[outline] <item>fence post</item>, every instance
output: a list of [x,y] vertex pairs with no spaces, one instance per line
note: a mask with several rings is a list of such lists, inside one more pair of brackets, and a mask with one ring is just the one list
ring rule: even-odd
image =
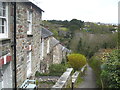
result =
[[74,86],[74,83],[72,81],[72,90],[73,90]]

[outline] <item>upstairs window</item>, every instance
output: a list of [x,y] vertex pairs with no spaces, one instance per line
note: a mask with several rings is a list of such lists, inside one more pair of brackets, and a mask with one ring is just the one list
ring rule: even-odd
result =
[[27,16],[28,28],[27,34],[32,34],[32,11],[27,11]]
[[0,2],[0,38],[8,38],[8,7],[7,3],[3,2]]

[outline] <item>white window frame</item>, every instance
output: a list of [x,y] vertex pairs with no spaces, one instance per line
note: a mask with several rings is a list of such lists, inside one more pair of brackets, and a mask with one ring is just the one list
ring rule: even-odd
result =
[[47,55],[50,51],[50,43],[49,42],[50,40],[48,38],[47,45]]
[[32,52],[30,50],[27,54],[27,77],[29,78],[32,72],[31,64],[32,58],[31,59],[32,55]]
[[42,50],[41,54],[42,60],[44,56],[44,39],[42,39],[42,45],[40,46],[42,46],[41,50]]
[[28,34],[32,34],[32,11],[28,10],[27,12],[27,16],[28,28],[27,34],[30,35]]
[[[4,24],[5,25],[0,25],[1,28],[3,26],[4,28],[4,33],[0,33],[0,38],[8,38],[8,3],[4,2],[5,4],[5,16],[0,16],[0,20],[1,18],[3,20],[4,18]],[[4,8],[2,8],[0,6],[1,9],[0,10]],[[0,2],[0,3],[4,3],[2,2]],[[1,31],[2,31],[2,30],[1,29]]]

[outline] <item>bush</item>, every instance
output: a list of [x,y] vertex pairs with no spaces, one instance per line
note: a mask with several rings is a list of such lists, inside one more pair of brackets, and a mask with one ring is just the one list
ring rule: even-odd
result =
[[35,76],[35,77],[44,76],[60,76],[65,72],[67,67],[63,64],[51,64],[49,67],[49,73],[41,73],[38,71],[36,71]]
[[65,65],[61,64],[51,64],[49,68],[49,72],[50,70],[49,74],[55,76],[59,76],[63,74],[66,70],[66,69]]
[[76,70],[77,70],[83,67],[86,63],[86,57],[84,55],[80,54],[71,54],[69,55],[68,56],[68,61],[71,66]]
[[38,70],[37,72],[36,70],[35,77],[39,77],[40,75],[38,74],[40,74]]
[[103,68],[101,75],[102,81],[103,79],[104,87],[107,88],[120,88],[120,64],[118,56],[118,50],[113,51],[111,54],[110,52],[110,56],[109,54],[107,60],[103,65],[103,67],[102,70]]
[[94,56],[88,61],[89,64],[93,69],[96,75],[97,81],[97,85],[98,83],[99,87],[108,88],[120,88],[120,76],[119,78],[120,74],[120,64],[118,56],[119,54],[118,55],[118,50],[116,50],[111,53],[109,52],[105,53],[107,52],[102,52],[105,54],[98,56],[100,55]]
[[35,76],[35,77],[44,76],[49,76],[49,73],[41,73],[38,71],[36,71]]

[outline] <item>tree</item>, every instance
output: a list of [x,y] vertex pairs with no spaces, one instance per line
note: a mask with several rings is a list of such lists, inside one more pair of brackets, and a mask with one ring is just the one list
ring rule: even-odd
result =
[[84,55],[80,54],[71,54],[67,56],[69,64],[76,70],[77,70],[83,67],[86,63],[86,57]]

